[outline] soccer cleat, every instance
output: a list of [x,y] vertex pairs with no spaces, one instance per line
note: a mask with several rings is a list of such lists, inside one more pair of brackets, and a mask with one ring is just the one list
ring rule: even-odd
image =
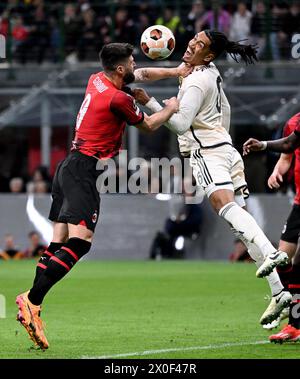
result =
[[292,296],[289,292],[285,291],[281,291],[278,295],[272,297],[271,301],[265,312],[263,314],[259,322],[263,325],[268,324],[277,319],[280,315],[283,309],[287,307],[290,303],[292,300]]
[[270,336],[269,338],[270,342],[276,343],[280,343],[281,344],[285,342],[295,342],[300,341],[300,330],[293,327],[294,326],[288,325],[287,325],[278,333]]
[[283,309],[280,314],[275,320],[270,323],[266,324],[263,325],[263,328],[267,330],[271,330],[277,328],[283,320],[289,317],[289,307],[287,307]]
[[24,327],[29,335],[30,339],[34,342],[35,345],[39,346],[42,350],[48,349],[49,345],[47,340],[44,334],[42,321],[40,317],[41,306],[34,305],[29,301],[28,296],[29,291],[24,293],[17,296],[16,301],[17,306],[18,304],[19,311],[16,318]]
[[262,265],[260,266],[256,272],[256,276],[259,278],[262,278],[269,275],[276,266],[280,265],[284,265],[288,264],[289,259],[287,254],[282,251],[278,250],[273,253],[267,256],[264,261]]

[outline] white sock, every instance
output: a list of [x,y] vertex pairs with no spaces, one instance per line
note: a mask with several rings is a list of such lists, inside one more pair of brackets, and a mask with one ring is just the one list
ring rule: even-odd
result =
[[[250,242],[243,237],[244,236],[232,228],[231,229],[237,238],[238,238],[244,243],[247,248],[248,252],[251,257],[255,262],[255,263],[258,269],[264,261],[265,258],[262,253],[259,249],[255,244]],[[271,290],[272,296],[276,295],[281,292],[284,288],[284,287],[281,282],[280,278],[276,270],[274,269],[266,278],[269,284]]]
[[[269,284],[271,290],[272,296],[274,296],[280,293],[284,288],[282,284],[279,276],[276,269],[273,269],[273,270],[266,278]],[[264,258],[262,254],[256,245],[248,242],[247,246],[249,254],[254,261],[255,259],[255,263],[258,269],[261,266],[264,261]]]
[[239,206],[234,202],[230,202],[220,209],[219,216],[223,217],[231,226],[245,238],[248,242],[253,243],[259,248],[264,257],[276,251],[275,247],[271,243],[257,224],[255,220],[249,213]]

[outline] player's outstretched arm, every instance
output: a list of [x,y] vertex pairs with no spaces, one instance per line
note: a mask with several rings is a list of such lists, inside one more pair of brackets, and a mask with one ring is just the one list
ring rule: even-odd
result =
[[287,137],[280,139],[272,141],[261,141],[251,138],[246,141],[243,146],[243,155],[246,155],[252,152],[262,151],[267,149],[271,151],[277,152],[288,153],[292,153],[296,148],[300,146],[300,136],[294,132]]
[[192,71],[193,67],[185,63],[181,63],[179,66],[172,68],[164,68],[158,67],[144,68],[136,69],[134,72],[135,78],[135,82],[139,82],[154,81],[162,79],[177,77],[181,77],[179,76],[185,77],[189,75]]
[[[184,134],[190,127],[193,123],[194,119],[199,111],[203,100],[203,94],[201,89],[194,86],[190,86],[186,91],[183,97],[180,102],[179,110],[177,113],[173,114],[171,118],[163,124],[168,128],[168,129],[177,134],[180,135]],[[159,111],[162,107],[157,101],[154,97],[150,97],[146,94],[144,90],[138,89],[134,96],[137,101],[143,105],[144,105],[153,112]],[[168,105],[169,100],[165,100],[164,103]]]
[[269,188],[274,189],[278,189],[283,181],[283,175],[285,175],[288,171],[291,166],[292,161],[293,157],[293,154],[288,154],[282,153],[274,168],[274,169],[268,180],[268,184]]
[[178,100],[174,97],[172,97],[172,98],[168,100],[168,104],[163,108],[157,112],[149,116],[145,113],[144,114],[144,119],[142,123],[136,125],[136,127],[143,130],[148,132],[152,132],[156,130],[170,118],[174,113],[178,111],[179,105],[179,104]]

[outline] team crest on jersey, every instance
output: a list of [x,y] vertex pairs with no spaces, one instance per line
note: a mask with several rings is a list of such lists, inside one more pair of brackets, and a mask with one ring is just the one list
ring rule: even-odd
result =
[[97,222],[98,215],[97,211],[95,211],[92,217],[92,222],[95,223]]

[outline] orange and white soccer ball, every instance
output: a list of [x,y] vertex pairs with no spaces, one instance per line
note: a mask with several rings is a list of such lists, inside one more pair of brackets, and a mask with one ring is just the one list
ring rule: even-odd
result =
[[143,52],[146,56],[153,60],[162,60],[167,58],[171,55],[174,50],[175,46],[175,37],[170,29],[162,25],[154,25],[147,28],[143,33],[141,37],[140,45]]

